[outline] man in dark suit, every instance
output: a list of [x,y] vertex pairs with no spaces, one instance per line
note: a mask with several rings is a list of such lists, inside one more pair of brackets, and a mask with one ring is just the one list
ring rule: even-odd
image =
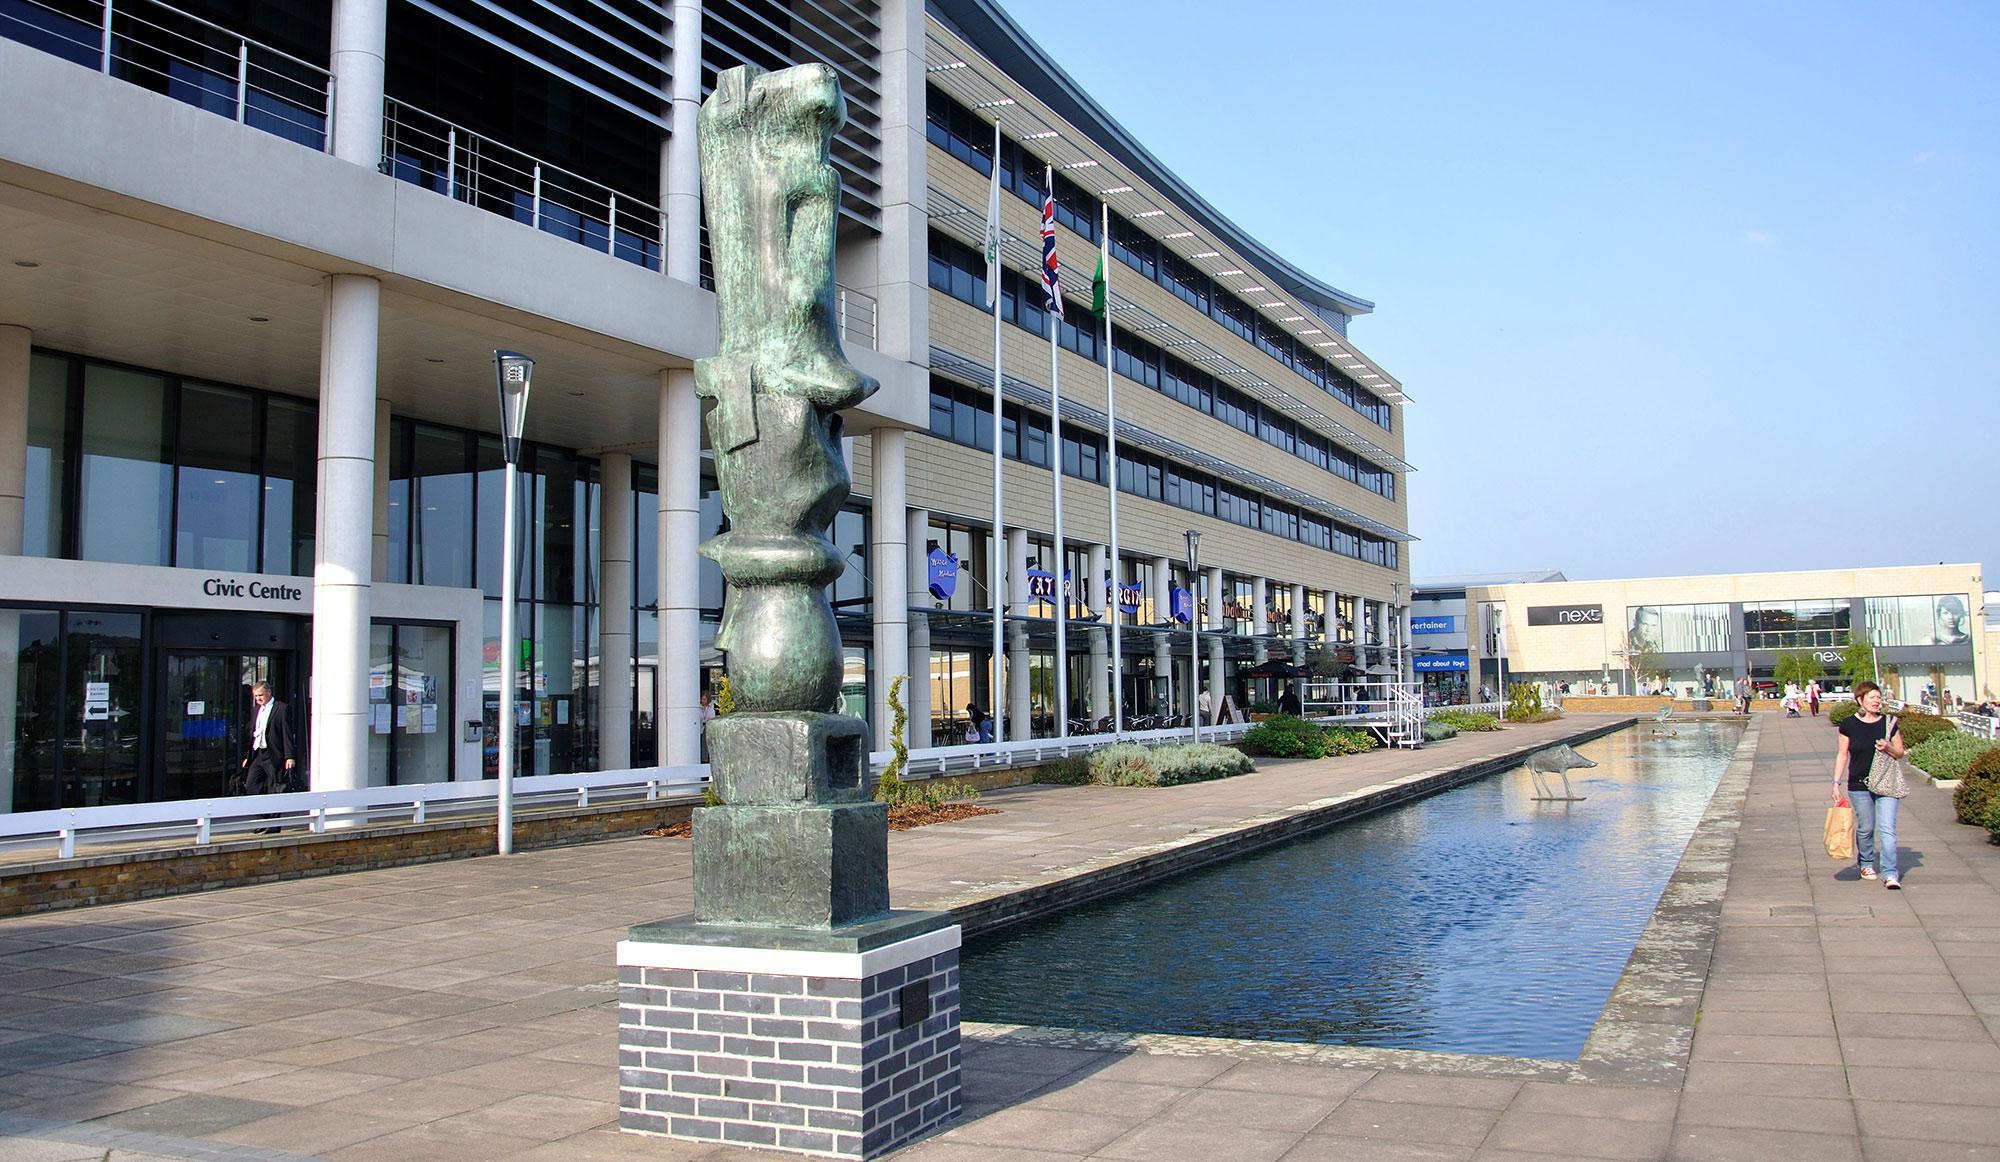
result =
[[[287,706],[274,700],[269,685],[261,682],[252,687],[252,696],[256,708],[248,725],[245,756],[242,761],[245,794],[279,794],[289,789],[291,774],[296,765],[293,733],[290,727]],[[276,828],[261,828],[260,832],[276,831]]]

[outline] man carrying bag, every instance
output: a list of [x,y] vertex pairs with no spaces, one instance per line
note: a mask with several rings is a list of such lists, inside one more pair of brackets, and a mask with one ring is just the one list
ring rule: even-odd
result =
[[[242,761],[244,792],[251,795],[275,794],[288,792],[296,763],[293,734],[289,724],[288,708],[284,703],[274,701],[270,685],[259,682],[251,688],[256,710],[249,725],[245,756]],[[258,833],[268,833],[280,830],[274,827],[257,828]]]

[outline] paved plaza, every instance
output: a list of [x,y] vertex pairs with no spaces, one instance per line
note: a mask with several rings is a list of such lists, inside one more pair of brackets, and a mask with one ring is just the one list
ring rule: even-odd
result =
[[[1300,1048],[1163,1037],[1135,1051],[971,1026],[964,1052],[967,1117],[898,1156],[921,1160],[1475,1158],[2000,1159],[2000,850],[1952,820],[1948,794],[1920,787],[1906,803],[1902,836],[1906,891],[1889,893],[1829,861],[1819,848],[1833,734],[1822,720],[1761,716],[1728,885],[1684,1080],[1674,1085],[1608,1084],[1500,1061],[1378,1051],[1327,1055]],[[616,1133],[616,997],[612,947],[629,926],[691,909],[687,841],[635,838],[566,849],[348,874],[0,921],[0,1158],[747,1159],[761,1155]],[[986,796],[1003,813],[891,836],[892,884],[898,907],[954,906],[1293,810],[1415,771],[1470,762],[1589,726],[1570,721],[1463,738],[1420,751],[1278,764],[1243,779],[1164,790],[1030,787]]]

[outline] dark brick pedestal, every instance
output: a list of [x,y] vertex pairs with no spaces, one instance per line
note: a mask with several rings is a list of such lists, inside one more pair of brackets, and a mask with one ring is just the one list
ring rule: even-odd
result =
[[774,928],[732,928],[683,922],[639,926],[617,947],[620,970],[620,1127],[629,1132],[780,1149],[844,1158],[869,1158],[903,1145],[954,1118],[960,1110],[958,927],[938,913],[891,913],[887,919],[823,932]]

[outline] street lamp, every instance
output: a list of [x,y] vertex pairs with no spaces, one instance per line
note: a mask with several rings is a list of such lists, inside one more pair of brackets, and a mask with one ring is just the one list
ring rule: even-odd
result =
[[1405,682],[1402,653],[1404,616],[1402,606],[1404,584],[1400,580],[1392,582],[1391,630],[1394,640],[1395,667],[1399,701],[1401,696],[1401,688]]
[[1200,533],[1192,529],[1186,530],[1188,579],[1190,587],[1191,665],[1192,677],[1190,695],[1192,731],[1193,742],[1200,742],[1200,718],[1199,695],[1201,688],[1201,675],[1199,627],[1203,610],[1200,597],[1199,552]]
[[513,854],[513,817],[512,784],[518,741],[515,712],[518,658],[516,637],[517,545],[517,465],[535,361],[517,352],[497,349],[494,354],[501,419],[502,448],[505,462],[504,485],[500,637],[501,673],[499,698],[497,851],[502,855]]

